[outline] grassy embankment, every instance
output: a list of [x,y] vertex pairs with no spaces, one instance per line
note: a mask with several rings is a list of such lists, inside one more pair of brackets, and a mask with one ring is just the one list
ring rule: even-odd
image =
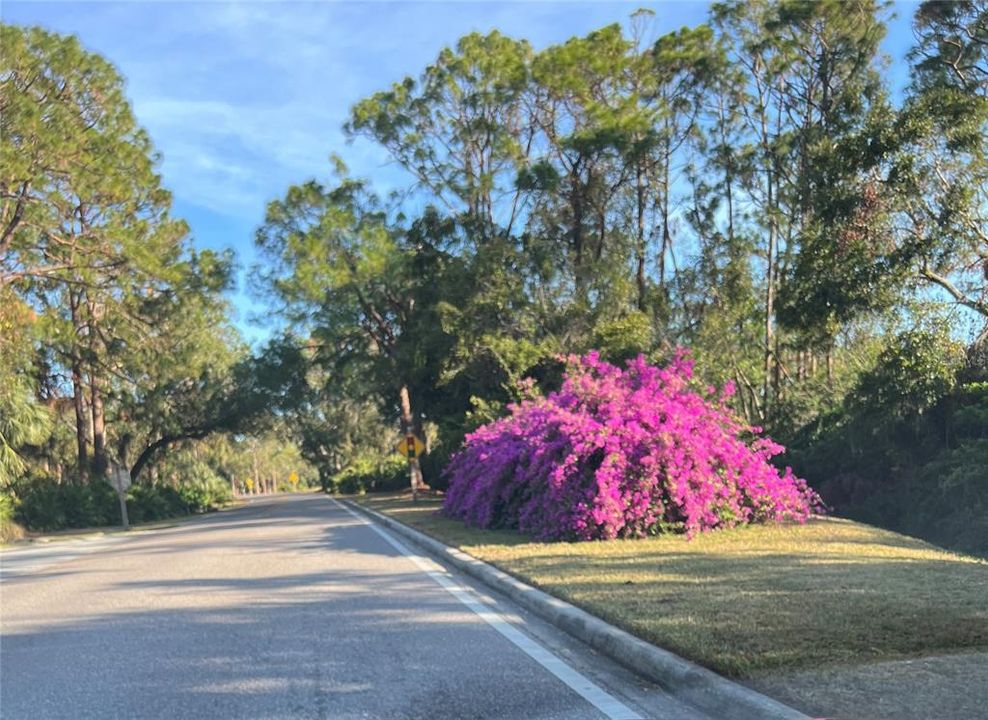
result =
[[755,677],[762,673],[940,654],[988,648],[988,561],[945,551],[913,538],[846,520],[820,518],[802,526],[757,526],[707,533],[690,540],[680,536],[593,543],[535,543],[513,532],[476,530],[437,514],[440,502],[434,499],[413,504],[407,496],[389,494],[355,499],[533,584],[645,639],[734,677]]

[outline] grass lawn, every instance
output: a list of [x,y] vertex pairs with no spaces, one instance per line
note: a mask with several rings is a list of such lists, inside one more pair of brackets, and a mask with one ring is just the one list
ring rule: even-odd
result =
[[988,561],[951,553],[913,538],[842,519],[818,519],[802,526],[756,526],[703,534],[690,541],[678,535],[639,540],[581,543],[535,543],[513,532],[477,530],[436,514],[440,500],[421,500],[414,505],[408,496],[386,495],[353,499],[463,550],[643,638],[730,676],[751,678],[771,672],[988,649]]

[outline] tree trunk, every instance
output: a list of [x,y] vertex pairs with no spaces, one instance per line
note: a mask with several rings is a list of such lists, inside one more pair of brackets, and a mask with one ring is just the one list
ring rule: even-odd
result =
[[173,442],[173,438],[162,438],[157,441],[145,447],[136,460],[134,464],[130,469],[130,474],[132,483],[136,483],[141,472],[147,464],[160,449],[166,446],[171,442]]
[[101,348],[101,340],[97,330],[97,324],[102,320],[103,312],[102,308],[87,292],[86,301],[88,313],[87,322],[87,336],[90,355],[89,378],[90,388],[90,408],[92,421],[93,441],[93,455],[92,468],[94,476],[98,478],[105,477],[108,467],[108,460],[106,450],[106,431],[102,380],[95,361],[99,351],[106,348]]
[[[407,383],[403,383],[399,392],[401,411],[401,422],[402,432],[404,436],[415,433],[416,425],[411,403],[409,391]],[[410,479],[413,501],[417,500],[419,487],[422,483],[422,478],[419,460],[417,456],[409,457]]]
[[185,440],[200,440],[208,435],[210,431],[199,431],[195,432],[187,432],[176,435],[162,437],[146,446],[142,451],[133,465],[130,470],[131,482],[136,483],[140,474],[143,469],[153,458],[156,453],[161,450],[174,443]]
[[671,197],[670,178],[670,169],[672,149],[672,130],[668,117],[665,123],[665,132],[663,158],[661,195],[662,229],[662,236],[658,262],[658,284],[664,300],[668,297],[665,292],[665,272],[666,254],[670,251],[671,241],[670,216],[671,209],[670,204]]
[[[766,285],[764,309],[765,313],[764,335],[763,400],[763,409],[767,414],[770,404],[770,385],[772,381],[773,320],[774,316],[776,233],[774,216],[770,221],[768,239]],[[768,204],[772,209],[772,181],[770,177],[768,187]]]
[[783,395],[782,376],[782,362],[780,345],[777,333],[774,338],[773,367],[773,375],[772,379],[773,387],[773,396],[777,401],[781,401]]
[[88,457],[88,430],[90,417],[87,417],[85,402],[85,391],[81,363],[78,358],[73,358],[71,368],[71,374],[73,389],[73,404],[75,416],[77,451],[77,467],[80,479],[88,477],[89,464]]
[[636,260],[636,279],[638,294],[638,309],[644,313],[646,309],[646,294],[645,271],[646,256],[645,209],[645,191],[642,162],[640,161],[636,168],[636,193],[637,237]]
[[573,214],[572,243],[574,253],[574,280],[577,298],[584,301],[586,297],[586,276],[584,270],[584,255],[583,218],[582,207],[579,201],[574,201]]
[[93,472],[95,477],[100,478],[105,477],[108,467],[108,461],[106,451],[105,416],[101,382],[94,369],[90,369],[91,410],[93,429]]
[[69,298],[70,312],[73,331],[73,346],[71,350],[71,377],[73,389],[73,405],[75,417],[77,450],[77,468],[81,480],[88,478],[89,467],[88,456],[89,416],[87,418],[84,381],[81,358],[79,354],[78,337],[81,330],[80,326],[79,311],[81,303],[81,295],[76,292],[69,292]]

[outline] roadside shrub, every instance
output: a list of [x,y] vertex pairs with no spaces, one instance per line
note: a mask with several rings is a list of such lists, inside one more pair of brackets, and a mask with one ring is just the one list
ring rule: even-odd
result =
[[128,490],[128,514],[132,523],[148,522],[182,516],[187,514],[208,512],[233,501],[233,496],[227,482],[218,477],[207,477],[182,481],[175,486],[165,484],[153,485],[133,485]]
[[[171,479],[171,484],[183,509],[179,512],[152,517],[171,517],[179,514],[208,512],[232,501],[233,497],[229,482],[225,479],[208,463],[188,453],[176,453],[166,457],[159,467],[159,476]],[[174,505],[174,497],[163,498],[166,503]],[[157,487],[165,488],[168,484],[163,484]]]
[[346,494],[361,494],[369,492],[378,492],[395,491],[403,489],[409,485],[407,462],[404,458],[396,455],[382,458],[366,456],[358,458],[331,478],[330,488],[332,492]]
[[[433,490],[444,491],[448,488],[444,471],[450,460],[451,456],[448,445],[438,441],[430,448],[430,452],[420,457],[420,465],[423,475],[423,481]],[[407,463],[403,473],[404,487],[409,485]]]
[[861,373],[843,399],[829,412],[804,425],[790,440],[789,456],[796,471],[806,477],[833,510],[847,517],[915,536],[952,549],[988,556],[988,494],[984,493],[988,459],[988,382],[981,380],[980,345],[966,352],[950,335],[949,325],[932,331],[914,330],[889,337],[871,367]]
[[191,513],[201,513],[210,511],[233,501],[233,496],[229,484],[218,476],[210,478],[205,478],[183,482],[179,485],[178,492]]
[[46,477],[24,478],[16,484],[14,490],[18,499],[15,518],[28,529],[44,531],[116,524],[120,520],[118,503],[114,489],[106,482],[80,483],[58,483],[55,479]]
[[131,523],[148,522],[185,515],[190,512],[189,506],[176,488],[166,485],[132,485],[128,490],[128,516]]
[[734,389],[729,385],[718,395],[712,387],[701,393],[692,387],[692,360],[681,350],[667,368],[651,367],[642,355],[628,362],[624,370],[600,360],[598,353],[570,358],[562,389],[545,397],[510,406],[511,415],[484,426],[467,436],[463,450],[454,456],[446,472],[449,484],[444,505],[446,514],[483,528],[514,528],[543,540],[586,540],[638,537],[671,530],[693,533],[714,528],[768,520],[804,520],[820,505],[818,496],[788,469],[781,473],[769,460],[784,449],[735,419],[725,404]]
[[13,497],[5,492],[0,492],[0,543],[5,543],[23,537],[23,528],[14,520],[15,512],[15,501]]
[[5,524],[13,521],[14,515],[14,498],[5,493],[0,493],[0,524]]
[[[116,492],[108,483],[101,481],[86,483],[62,482],[46,477],[33,477],[20,480],[13,488],[11,502],[15,520],[28,529],[38,531],[53,531],[65,529],[116,525],[120,523],[119,503]],[[232,495],[228,483],[215,474],[195,476],[176,484],[134,485],[128,489],[128,515],[131,523],[147,522],[209,511],[232,501]],[[2,504],[5,500],[0,500],[0,517],[4,512]]]

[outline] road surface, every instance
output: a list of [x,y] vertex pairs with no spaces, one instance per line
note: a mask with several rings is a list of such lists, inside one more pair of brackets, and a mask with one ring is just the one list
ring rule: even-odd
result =
[[516,719],[663,718],[699,720],[702,716],[560,632],[430,560],[324,495],[279,495],[172,528],[89,540],[74,540],[0,553],[0,716],[3,720],[63,718],[273,718]]

